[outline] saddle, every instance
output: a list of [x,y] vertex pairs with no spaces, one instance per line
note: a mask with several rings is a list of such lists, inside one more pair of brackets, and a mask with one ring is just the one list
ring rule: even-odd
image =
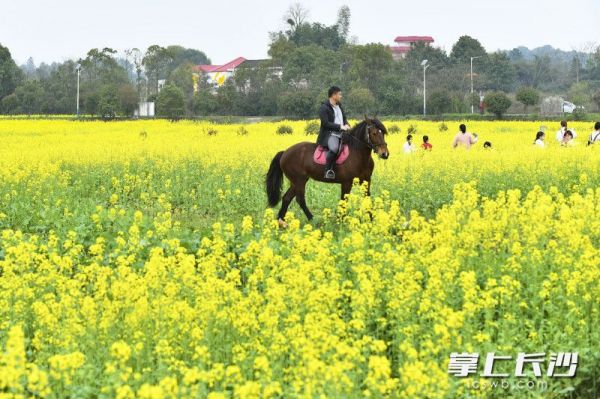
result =
[[[318,164],[322,165],[326,165],[326,156],[328,149],[320,145],[317,145],[313,157],[313,161]],[[348,158],[349,154],[349,149],[348,144],[343,144],[341,150],[336,159],[335,164],[341,164]]]

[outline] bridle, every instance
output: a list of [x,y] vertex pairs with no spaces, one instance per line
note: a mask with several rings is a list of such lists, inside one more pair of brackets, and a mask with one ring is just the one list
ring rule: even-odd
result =
[[[346,132],[343,132],[353,139],[370,148],[372,151],[377,152],[377,148],[381,147],[382,146],[387,146],[387,144],[384,138],[383,143],[377,144],[373,144],[370,138],[369,129],[375,127],[377,127],[371,124],[367,124],[365,129],[365,133],[366,141],[362,140]],[[379,130],[378,128],[379,132],[381,132],[380,128]]]

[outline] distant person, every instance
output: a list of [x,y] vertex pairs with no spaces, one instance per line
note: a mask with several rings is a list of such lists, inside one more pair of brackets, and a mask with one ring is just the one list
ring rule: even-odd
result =
[[536,135],[536,137],[533,144],[539,147],[544,148],[545,146],[544,140],[545,138],[545,133],[542,131],[538,131]]
[[407,135],[407,136],[405,144],[403,145],[403,149],[404,153],[411,153],[416,150],[415,149],[412,143],[412,138],[413,136],[411,134]]
[[485,141],[487,142],[484,142],[483,148],[486,149],[492,149],[492,143],[489,141]]
[[564,120],[560,122],[561,126],[560,130],[557,131],[556,135],[556,139],[559,143],[563,141],[564,137],[565,134],[567,130],[571,131],[572,137],[573,139],[577,137],[577,136],[574,129],[568,129],[566,120]]
[[560,145],[566,147],[570,147],[574,145],[575,144],[573,140],[574,138],[574,136],[570,129],[565,131],[563,139]]
[[455,137],[452,145],[455,149],[459,144],[463,146],[467,149],[470,149],[471,145],[476,143],[479,140],[476,134],[470,135],[472,134],[467,132],[465,123],[459,126],[459,133]]
[[429,143],[429,137],[426,135],[424,135],[423,138],[423,143],[421,144],[421,148],[423,148],[425,150],[432,150],[432,144]]
[[600,142],[600,122],[596,122],[594,126],[595,131],[592,132],[588,140],[588,145],[591,145]]

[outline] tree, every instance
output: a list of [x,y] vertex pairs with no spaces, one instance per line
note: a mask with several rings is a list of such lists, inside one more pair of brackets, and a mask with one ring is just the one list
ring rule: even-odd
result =
[[367,88],[357,88],[349,91],[348,95],[346,96],[347,100],[345,102],[347,109],[349,114],[357,116],[361,116],[367,114],[373,114],[376,110],[376,100],[374,96],[371,91]]
[[406,63],[413,68],[419,67],[423,60],[428,60],[428,64],[438,67],[447,65],[449,61],[448,57],[442,49],[428,45],[422,42],[418,42],[412,46],[410,51],[406,54]]
[[540,100],[540,95],[538,91],[533,88],[529,87],[521,87],[516,94],[516,100],[520,102],[524,105],[524,112],[527,113],[527,106],[533,106],[538,104]]
[[497,52],[490,54],[485,70],[485,85],[487,89],[509,92],[513,90],[516,78],[516,72],[514,67],[505,53],[501,52]]
[[133,115],[138,106],[139,99],[135,89],[130,83],[119,86],[117,94],[119,101],[119,111],[125,115],[129,116]]
[[85,113],[87,113],[93,116],[99,114],[99,104],[100,96],[99,92],[95,91],[96,92],[87,92],[82,96]]
[[440,115],[444,113],[452,111],[452,100],[448,91],[441,89],[432,91],[429,95],[428,104],[428,108],[433,114]]
[[162,79],[166,79],[170,70],[170,66],[173,61],[173,54],[167,49],[158,45],[152,45],[147,49],[142,61],[142,63],[145,69],[148,80],[148,85],[149,93],[152,94],[156,93],[158,89],[158,80]]
[[82,76],[87,84],[93,87],[94,91],[106,85],[118,85],[129,81],[129,77],[125,68],[119,64],[115,58],[116,50],[109,48],[104,48],[101,50],[94,48],[89,51],[84,59],[79,59],[82,69]]
[[338,11],[338,15],[336,24],[338,27],[339,34],[345,39],[347,40],[349,31],[350,20],[351,14],[350,9],[347,5],[343,5]]
[[24,84],[18,87],[15,91],[16,94],[20,112],[30,115],[41,113],[42,100],[44,96],[44,91],[41,85],[38,81],[32,80],[34,81],[28,81]]
[[382,88],[381,84],[382,78],[391,69],[393,62],[392,54],[385,45],[372,43],[374,44],[358,45],[352,46],[347,50],[349,60],[346,64],[350,64],[348,70],[348,78],[353,85],[360,87],[365,87],[374,93],[379,92]]
[[14,114],[18,113],[19,104],[18,101],[16,94],[12,93],[4,97],[0,100],[0,113],[7,114]]
[[205,89],[206,90],[200,90],[194,97],[192,105],[192,109],[194,114],[199,115],[209,115],[214,114],[217,109],[218,104],[215,96]]
[[202,64],[210,64],[211,62],[205,53],[199,50],[174,45],[172,46],[168,46],[166,49],[169,53],[171,55],[172,61],[169,68],[169,72],[182,65],[187,64],[197,65]]
[[45,97],[43,103],[43,112],[51,114],[74,114],[76,110],[77,76],[76,63],[70,60],[58,65],[50,72],[49,76],[42,78],[42,84],[44,88],[44,93]]
[[592,97],[592,101],[596,104],[597,110],[600,111],[600,90],[599,90],[595,92]]
[[136,80],[135,81],[138,100],[139,102],[142,98],[142,92],[141,94],[143,79],[143,53],[138,48],[126,49],[125,52],[128,61],[132,63],[135,69]]
[[185,99],[183,91],[174,85],[170,84],[164,86],[157,96],[156,105],[156,112],[157,116],[164,117],[174,120],[181,118],[185,115]]
[[189,63],[184,63],[172,71],[166,81],[167,84],[171,84],[181,89],[184,95],[187,108],[191,110],[192,106],[192,102],[194,97],[193,64]]
[[303,118],[314,117],[316,113],[316,105],[314,100],[315,96],[312,91],[305,89],[300,89],[302,90],[289,91],[280,95],[278,99],[278,114],[288,117],[294,117]]
[[117,94],[117,88],[111,85],[107,85],[102,88],[100,92],[98,103],[98,113],[103,120],[110,120],[115,118],[119,110],[119,98]]
[[485,103],[489,112],[493,113],[496,117],[500,119],[503,115],[509,108],[512,102],[505,93],[501,92],[491,92],[486,95],[485,99]]
[[470,57],[483,56],[485,57],[487,53],[484,48],[478,40],[466,35],[460,37],[456,43],[453,46],[450,54],[450,58],[453,62],[465,64],[466,63],[470,63]]
[[15,88],[20,84],[23,79],[23,74],[14,61],[8,48],[4,47],[0,43],[0,100],[4,97],[14,92]]
[[309,12],[302,4],[297,2],[291,5],[286,12],[283,17],[283,19],[286,23],[290,25],[291,29],[294,30],[305,22],[308,16]]

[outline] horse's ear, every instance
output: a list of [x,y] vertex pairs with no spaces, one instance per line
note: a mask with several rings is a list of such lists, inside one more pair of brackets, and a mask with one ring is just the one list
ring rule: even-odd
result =
[[369,116],[368,118],[367,114],[364,114],[364,118],[366,122],[367,121],[368,123],[369,119]]

